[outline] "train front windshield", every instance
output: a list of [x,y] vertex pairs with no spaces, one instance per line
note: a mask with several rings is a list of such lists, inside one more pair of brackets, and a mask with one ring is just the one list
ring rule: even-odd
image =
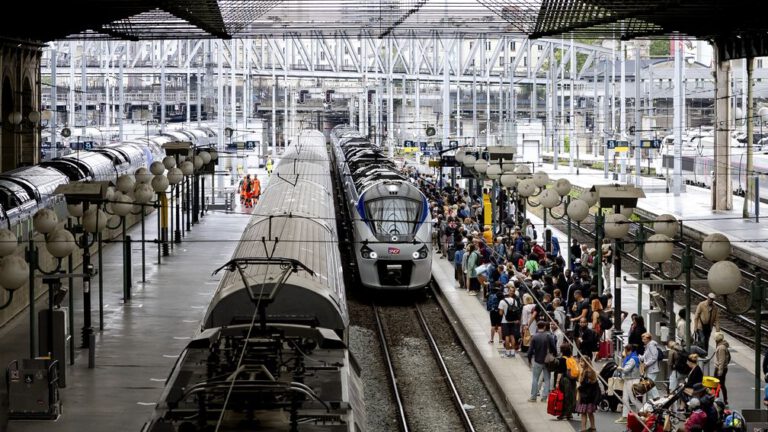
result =
[[415,200],[405,199],[401,197],[395,198],[384,198],[376,199],[366,203],[366,211],[369,224],[376,235],[406,235],[415,233],[421,214],[421,202]]

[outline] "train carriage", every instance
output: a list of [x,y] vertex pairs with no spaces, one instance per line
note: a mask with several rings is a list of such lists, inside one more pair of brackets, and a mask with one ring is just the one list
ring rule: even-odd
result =
[[169,378],[153,418],[143,429],[147,432],[227,430],[261,430],[362,431],[366,422],[360,371],[345,343],[349,321],[346,304],[336,224],[328,153],[322,132],[304,131],[282,156],[253,211],[253,215],[229,263],[224,266],[224,273],[201,325],[201,330],[182,353]]
[[405,177],[383,150],[375,147],[355,130],[346,126],[337,126],[331,133],[335,161],[346,198],[346,209],[350,214],[352,236],[354,240],[353,249],[362,285],[370,289],[383,290],[413,290],[425,288],[431,278],[432,251],[430,247],[431,237],[431,219],[427,200],[420,190]]

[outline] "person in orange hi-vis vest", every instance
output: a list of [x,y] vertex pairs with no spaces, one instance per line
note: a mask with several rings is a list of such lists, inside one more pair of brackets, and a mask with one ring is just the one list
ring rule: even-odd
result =
[[251,187],[252,199],[254,205],[257,204],[260,196],[261,189],[260,182],[257,176],[254,176],[253,180],[251,181],[252,185]]
[[246,177],[242,183],[240,193],[241,193],[241,197],[244,203],[246,208],[248,208],[252,206],[251,200],[252,196],[252,181],[250,175],[246,175]]

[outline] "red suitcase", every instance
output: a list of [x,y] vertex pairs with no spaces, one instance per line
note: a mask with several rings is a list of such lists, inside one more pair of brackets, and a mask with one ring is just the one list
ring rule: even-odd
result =
[[547,409],[547,413],[554,416],[562,416],[563,412],[564,395],[559,389],[555,389],[549,394],[548,398]]
[[613,348],[612,341],[608,340],[603,340],[599,342],[598,352],[597,359],[603,359],[610,358],[613,354]]

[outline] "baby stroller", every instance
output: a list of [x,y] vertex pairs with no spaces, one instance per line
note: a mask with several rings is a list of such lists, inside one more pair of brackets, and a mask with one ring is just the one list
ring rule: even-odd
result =
[[611,386],[614,382],[614,378],[613,378],[618,366],[614,361],[608,361],[599,372],[600,380],[601,396],[597,404],[598,409],[602,411],[610,411],[615,412],[622,399],[622,388],[611,388]]

